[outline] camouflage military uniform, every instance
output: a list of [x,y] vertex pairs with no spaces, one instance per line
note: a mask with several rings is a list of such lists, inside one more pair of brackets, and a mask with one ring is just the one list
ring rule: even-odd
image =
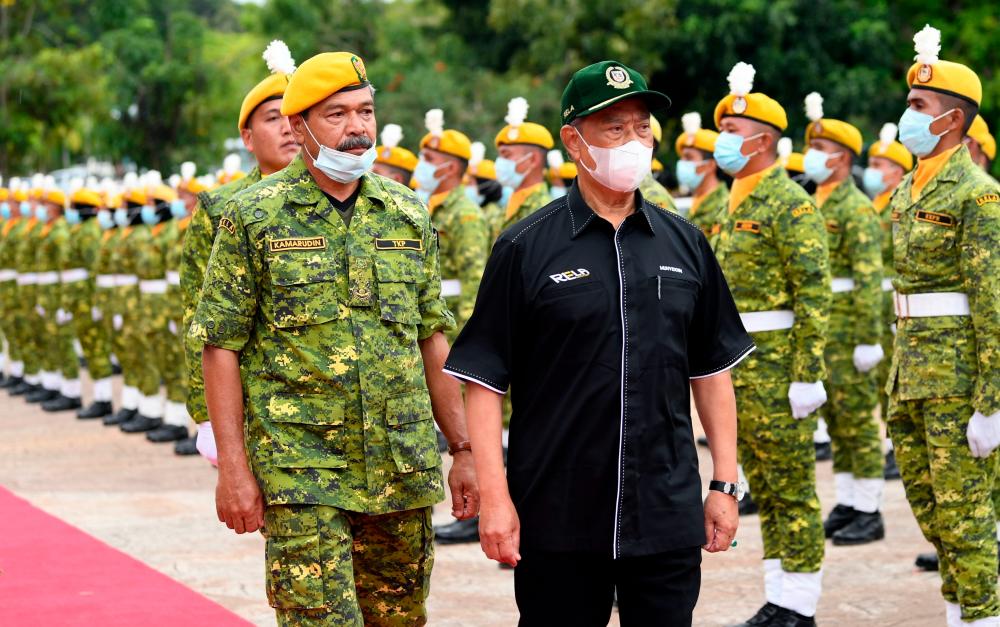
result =
[[35,311],[37,292],[36,280],[37,276],[35,255],[42,225],[34,218],[24,219],[25,225],[16,238],[15,267],[18,273],[17,284],[17,293],[19,329],[18,340],[21,344],[26,377],[37,378],[42,368],[43,334],[42,321]]
[[73,316],[72,325],[74,334],[78,338],[91,380],[99,380],[112,376],[110,340],[103,322],[93,320],[92,309],[95,304],[95,286],[97,262],[102,236],[102,232],[97,219],[91,218],[71,227],[63,262],[61,307]]
[[824,551],[824,536],[815,486],[815,465],[812,435],[816,425],[815,414],[800,420],[792,417],[787,393],[791,382],[811,382],[825,378],[824,354],[830,299],[829,260],[822,216],[806,193],[779,167],[773,167],[733,212],[725,212],[715,253],[728,281],[741,316],[751,312],[794,311],[793,328],[751,333],[757,348],[733,371],[739,419],[738,431],[739,455],[760,513],[765,559],[779,559],[785,572],[817,572],[821,567]]
[[505,208],[501,206],[498,202],[491,202],[482,207],[482,211],[487,224],[489,236],[489,243],[490,249],[502,231],[502,227],[505,220]]
[[640,183],[639,190],[644,199],[664,209],[677,213],[677,208],[671,196],[664,186],[658,183],[651,172]]
[[121,362],[122,356],[127,352],[123,344],[121,331],[114,328],[115,315],[121,316],[123,312],[125,286],[117,286],[117,264],[119,256],[118,252],[125,229],[115,227],[102,232],[94,264],[95,284],[93,317],[101,324],[108,339],[110,350],[117,358],[121,366],[125,385],[131,385],[135,375],[129,372]]
[[235,194],[261,180],[260,169],[255,167],[248,175],[210,192],[203,192],[198,195],[198,201],[185,234],[180,265],[180,284],[183,309],[182,332],[187,376],[187,410],[195,424],[205,422],[209,420],[204,398],[204,382],[202,370],[202,343],[192,340],[187,333],[201,296],[202,284],[225,202]]
[[3,330],[8,342],[9,359],[14,364],[24,361],[23,348],[24,342],[23,337],[24,325],[22,320],[25,308],[19,300],[17,281],[16,260],[16,253],[19,240],[27,224],[27,220],[17,217],[5,221],[0,232],[2,236],[0,243],[0,302],[3,314]]
[[[882,290],[883,294],[882,311],[882,327],[881,342],[885,357],[879,364],[877,378],[879,382],[878,389],[880,412],[883,422],[888,418],[888,396],[885,392],[885,383],[887,382],[891,360],[895,332],[894,291],[892,287],[892,279],[895,275],[892,242],[892,227],[899,217],[893,215],[890,203],[887,198],[883,207],[875,206],[879,219],[881,230],[881,246],[883,270]],[[879,196],[873,202],[879,201]]]
[[505,210],[504,218],[501,228],[501,232],[520,221],[526,218],[552,201],[547,185],[543,182],[531,187],[515,192]]
[[[68,246],[69,230],[66,220],[60,217],[53,222],[43,225],[39,233],[40,240],[36,249],[35,271],[37,275],[36,284],[36,303],[45,310],[42,319],[42,366],[43,370],[56,375],[61,374],[64,379],[71,380],[79,378],[79,363],[73,347],[74,335],[72,325],[60,322],[57,318],[57,313],[61,305],[61,286],[59,272],[64,267],[62,259]],[[53,382],[58,385],[58,377]]]
[[174,222],[170,233],[173,238],[165,243],[165,263],[168,288],[166,302],[170,334],[167,342],[170,353],[168,360],[170,372],[166,378],[166,392],[168,401],[182,403],[187,403],[188,370],[185,363],[184,338],[180,337],[183,328],[184,306],[180,283],[180,269],[184,241],[192,218],[188,216]]
[[[455,325],[440,292],[438,245],[428,214],[408,188],[374,175],[364,175],[349,227],[325,197],[299,157],[283,170],[247,189],[227,203],[189,334],[198,341],[238,352],[246,403],[246,445],[251,467],[264,493],[269,593],[281,623],[347,624],[422,624],[432,549],[428,507],[443,499],[443,484],[432,413],[418,342]],[[386,532],[398,524],[407,535],[399,537]]]
[[836,186],[820,208],[825,219],[831,271],[834,289],[825,357],[828,376],[825,385],[829,400],[819,411],[828,423],[834,455],[834,473],[850,473],[856,478],[882,478],[881,436],[873,411],[878,402],[878,382],[876,369],[860,374],[852,361],[855,346],[880,344],[882,330],[882,297],[881,288],[882,268],[880,230],[877,217],[868,198],[857,187],[852,179],[848,178]]
[[166,277],[166,251],[176,235],[176,225],[172,220],[145,227],[141,227],[134,236],[136,267],[140,290],[139,308],[139,327],[149,351],[149,360],[155,369],[156,385],[151,393],[140,387],[142,394],[146,396],[158,395],[160,380],[164,381],[168,388],[176,386],[177,373],[172,367],[170,346],[173,337],[169,330],[169,306],[167,296],[168,283]]
[[995,515],[992,497],[999,453],[980,459],[972,457],[965,433],[974,410],[989,416],[1000,410],[1000,255],[1000,187],[973,163],[965,146],[960,146],[914,202],[911,195],[913,173],[907,175],[892,197],[891,210],[899,216],[893,238],[897,299],[917,293],[961,292],[967,295],[970,314],[897,319],[897,332],[887,389],[890,399],[888,425],[907,496],[924,536],[935,545],[939,558],[944,600],[961,605],[963,620],[970,621],[1000,614],[997,592],[997,555]]
[[729,195],[729,190],[725,183],[720,182],[715,188],[702,198],[697,207],[693,206],[686,218],[700,228],[714,248],[721,227],[721,223],[728,209]]
[[137,262],[143,250],[151,245],[150,227],[140,224],[122,228],[112,255],[112,263],[117,271],[115,306],[123,321],[123,328],[116,333],[115,353],[121,362],[125,385],[136,388],[143,397],[155,396],[158,392],[160,382],[156,366],[151,356],[149,339],[147,335],[149,327],[143,316],[142,300],[138,284]]
[[452,190],[440,204],[430,209],[432,224],[439,234],[442,286],[442,293],[457,322],[457,328],[447,334],[449,343],[453,342],[464,324],[472,314],[480,281],[489,253],[488,228],[481,210],[465,195],[463,187],[459,186]]

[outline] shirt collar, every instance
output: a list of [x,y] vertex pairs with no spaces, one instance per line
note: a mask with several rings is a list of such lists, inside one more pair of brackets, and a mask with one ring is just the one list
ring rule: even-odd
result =
[[[574,239],[592,223],[599,219],[586,202],[579,189],[576,181],[570,188],[565,198],[570,217],[571,227],[571,238]],[[636,222],[647,226],[651,235],[656,235],[655,230],[648,212],[653,210],[649,204],[643,198],[640,191],[636,190],[635,195],[636,212],[642,215],[644,219]]]
[[[306,168],[301,152],[281,173],[284,182],[288,184],[287,197],[291,202],[302,205],[315,205],[321,202],[331,208],[333,207],[325,200],[324,194],[307,168]],[[384,190],[377,180],[377,176],[367,172],[360,180],[360,186],[359,197],[363,196],[379,205],[385,205]]]

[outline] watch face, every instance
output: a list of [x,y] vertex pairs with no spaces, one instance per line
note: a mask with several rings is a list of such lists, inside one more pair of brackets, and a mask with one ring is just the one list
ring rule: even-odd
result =
[[746,486],[744,482],[738,482],[735,484],[736,490],[736,497],[737,501],[742,501],[746,493]]

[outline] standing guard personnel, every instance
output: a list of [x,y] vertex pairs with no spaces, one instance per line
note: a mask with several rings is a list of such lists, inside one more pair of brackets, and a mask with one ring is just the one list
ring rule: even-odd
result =
[[9,391],[24,384],[24,369],[25,365],[23,353],[24,343],[22,336],[24,329],[22,318],[23,306],[18,299],[16,256],[18,241],[28,221],[22,215],[21,206],[27,204],[26,182],[12,177],[8,183],[10,191],[10,198],[7,202],[10,215],[3,221],[0,243],[0,301],[3,305],[4,319],[4,331],[8,344],[10,367],[8,375],[0,386]]
[[501,185],[513,191],[505,207],[504,219],[500,230],[504,231],[512,225],[530,215],[551,201],[551,197],[544,179],[545,168],[547,161],[547,151],[553,148],[554,142],[551,134],[545,127],[525,120],[529,106],[525,98],[517,97],[508,102],[507,125],[496,135],[495,142],[499,156],[495,163],[497,179]]
[[683,115],[681,120],[683,132],[675,142],[675,148],[678,158],[676,169],[676,174],[679,184],[689,189],[692,194],[692,204],[686,218],[700,228],[713,246],[721,229],[721,222],[728,207],[729,190],[727,185],[719,180],[717,166],[714,157],[715,143],[719,133],[701,127],[701,115],[696,112],[690,112]]
[[751,93],[755,69],[742,61],[729,74],[730,93],[717,104],[713,118],[721,133],[716,142],[714,157],[720,167],[735,178],[715,252],[732,290],[744,324],[758,348],[734,374],[739,420],[739,454],[759,509],[764,547],[765,604],[746,625],[812,626],[820,595],[824,542],[820,505],[815,489],[814,412],[826,401],[824,356],[831,295],[828,251],[822,215],[802,188],[792,182],[777,161],[776,145],[788,122],[782,106],[763,93]]
[[377,156],[373,169],[374,173],[387,177],[403,185],[409,185],[418,162],[417,156],[410,151],[398,145],[403,137],[402,128],[395,124],[388,124],[383,127],[380,137],[382,144],[377,147]]
[[466,189],[469,196],[482,210],[487,225],[490,247],[500,234],[505,216],[505,206],[500,203],[502,196],[502,188],[496,177],[495,161],[485,158],[485,145],[480,142],[472,142],[471,147],[471,154],[467,174],[468,180]]
[[43,176],[35,175],[27,192],[26,199],[19,207],[24,225],[17,235],[14,256],[14,267],[17,273],[16,281],[18,310],[17,317],[20,329],[18,340],[23,347],[24,379],[21,384],[10,388],[9,393],[14,396],[24,395],[26,400],[33,394],[37,395],[43,392],[41,384],[42,351],[41,342],[43,335],[40,325],[40,319],[35,310],[37,286],[37,273],[35,269],[35,256],[39,230],[43,227],[35,215],[35,207],[42,192]]
[[894,226],[894,251],[897,329],[887,391],[890,397],[888,426],[908,500],[925,538],[936,546],[949,625],[1000,625],[1000,605],[997,594],[997,542],[993,498],[998,458],[995,449],[1000,442],[1000,255],[1000,186],[973,162],[963,140],[977,113],[983,92],[979,77],[968,66],[938,59],[941,32],[927,26],[913,37],[918,57],[907,73],[908,107],[899,121],[900,140],[920,161],[897,189],[889,206],[900,218]]
[[409,188],[368,172],[375,158],[375,96],[361,59],[348,52],[318,54],[294,71],[281,104],[304,153],[284,169],[230,199],[213,250],[190,335],[205,343],[203,356],[207,401],[219,454],[218,515],[238,533],[262,528],[267,538],[267,590],[280,624],[349,625],[423,625],[433,557],[431,506],[444,496],[434,417],[448,438],[455,459],[450,476],[454,515],[465,518],[478,513],[478,499],[458,383],[441,371],[449,347],[442,332],[455,324],[440,294],[438,243],[428,214]]
[[[673,200],[666,188],[655,178],[652,166],[651,171],[643,180],[640,185],[639,190],[645,199],[660,207],[676,213],[677,209]],[[655,116],[650,116],[650,124],[654,139],[653,156],[651,163],[654,168],[657,164],[662,172],[663,166],[655,157],[662,142],[662,128]]]
[[973,161],[989,175],[991,167],[996,155],[996,140],[990,132],[987,124],[981,115],[977,114],[964,140],[969,150]]

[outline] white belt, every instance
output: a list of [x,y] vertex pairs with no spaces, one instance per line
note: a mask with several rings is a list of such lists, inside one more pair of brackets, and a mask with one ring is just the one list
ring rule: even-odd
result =
[[14,280],[18,277],[16,270],[10,269],[4,269],[0,271],[0,282],[4,282]]
[[113,275],[115,278],[115,286],[133,286],[138,284],[138,277],[134,275],[116,274],[118,275]]
[[897,292],[894,299],[896,316],[901,319],[912,318],[946,316],[970,316],[970,309],[967,294],[956,292],[950,292],[903,294]]
[[882,291],[887,292],[891,292],[895,290],[894,285],[893,287],[892,279],[888,278],[883,278],[881,285]]
[[166,279],[157,279],[155,280],[143,280],[139,282],[139,288],[141,293],[146,294],[166,294],[168,286]]
[[96,278],[96,283],[98,287],[103,288],[114,288],[116,285],[116,275],[108,274],[99,274]]
[[55,271],[49,271],[37,273],[36,283],[39,285],[49,285],[57,283],[59,280],[59,273]]
[[832,278],[831,283],[831,288],[833,293],[839,293],[853,291],[855,288],[855,282],[853,278]]
[[794,312],[790,310],[776,310],[772,311],[763,311],[744,313],[740,314],[741,321],[748,332],[761,332],[786,329],[792,328],[795,319]]
[[82,281],[87,279],[89,275],[87,269],[83,268],[73,268],[75,269],[66,270],[59,272],[60,280],[64,283],[77,282]]
[[454,279],[447,280],[442,280],[441,285],[441,297],[448,297],[459,296],[462,292],[462,286],[460,280]]
[[37,282],[37,273],[18,273],[16,280],[18,286],[27,285],[31,285]]
[[166,274],[166,279],[169,285],[173,285],[176,286],[180,285],[180,275],[178,271],[168,271]]

